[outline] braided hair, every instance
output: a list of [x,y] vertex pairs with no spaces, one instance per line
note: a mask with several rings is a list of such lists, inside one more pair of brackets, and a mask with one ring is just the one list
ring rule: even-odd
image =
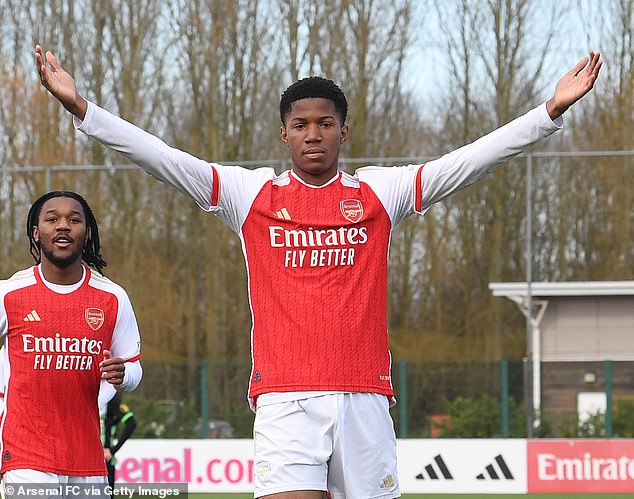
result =
[[32,204],[27,217],[26,226],[26,230],[30,245],[30,252],[37,264],[41,263],[41,250],[39,244],[35,239],[33,233],[33,227],[38,226],[41,210],[45,202],[53,198],[60,197],[65,197],[73,199],[80,203],[84,212],[86,219],[86,226],[89,231],[89,237],[85,243],[82,252],[82,258],[85,263],[103,275],[103,268],[107,266],[106,262],[100,254],[101,250],[98,227],[97,222],[92,210],[85,199],[80,195],[71,191],[52,191],[43,195]]

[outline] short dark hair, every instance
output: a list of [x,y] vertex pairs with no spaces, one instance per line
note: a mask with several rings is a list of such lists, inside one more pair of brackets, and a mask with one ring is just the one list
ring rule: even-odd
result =
[[27,235],[30,243],[30,252],[37,264],[41,263],[41,252],[39,244],[34,238],[33,233],[33,227],[38,226],[41,210],[46,201],[58,197],[66,197],[71,198],[79,202],[85,214],[87,228],[90,232],[90,236],[83,247],[82,258],[85,263],[103,275],[103,269],[107,264],[101,255],[100,241],[97,221],[92,210],[85,199],[80,195],[71,191],[52,191],[43,195],[32,204],[27,217],[26,226]]
[[280,103],[280,118],[283,126],[284,125],[286,116],[290,113],[293,102],[306,98],[324,98],[332,101],[336,110],[340,115],[342,125],[346,121],[348,106],[346,98],[342,90],[331,80],[321,77],[313,76],[299,80],[288,87],[281,96]]

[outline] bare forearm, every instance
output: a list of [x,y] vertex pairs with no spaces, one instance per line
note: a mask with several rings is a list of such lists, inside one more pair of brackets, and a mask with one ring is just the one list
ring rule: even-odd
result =
[[77,94],[75,100],[71,102],[67,103],[62,102],[66,110],[79,119],[83,121],[86,115],[88,105],[87,102],[81,95]]
[[553,121],[562,116],[564,112],[568,109],[568,106],[559,105],[555,102],[555,98],[553,97],[546,102],[546,108],[548,113],[550,117]]

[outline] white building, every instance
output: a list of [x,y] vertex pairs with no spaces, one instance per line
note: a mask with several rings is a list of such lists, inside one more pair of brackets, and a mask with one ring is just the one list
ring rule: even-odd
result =
[[[622,397],[634,397],[634,281],[593,281],[589,282],[535,282],[531,284],[532,312],[531,316],[533,365],[533,402],[535,413],[552,422],[564,418],[572,419],[576,415],[581,418],[606,408],[606,361],[610,361],[613,400]],[[527,282],[489,283],[494,296],[504,297],[516,303],[525,316],[527,312]]]

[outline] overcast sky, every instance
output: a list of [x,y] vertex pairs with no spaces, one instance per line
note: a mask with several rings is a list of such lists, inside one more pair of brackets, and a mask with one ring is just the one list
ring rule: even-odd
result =
[[[606,8],[607,3],[615,0],[557,0],[569,4],[569,8],[564,8],[561,17],[556,21],[559,29],[551,49],[545,56],[547,64],[543,78],[544,100],[549,97],[557,80],[591,49],[603,52],[600,41],[610,29],[609,22],[604,18],[610,14]],[[414,23],[417,27],[416,38],[408,60],[407,73],[404,82],[406,88],[416,93],[423,105],[427,106],[440,98],[440,90],[447,87],[448,78],[448,61],[445,49],[441,44],[440,22],[426,6],[426,2],[419,2],[417,14],[420,23]],[[549,5],[556,0],[532,0],[544,14],[546,19]],[[609,60],[601,71],[609,71]],[[535,29],[539,37],[539,25]],[[476,2],[482,0],[470,0]]]

